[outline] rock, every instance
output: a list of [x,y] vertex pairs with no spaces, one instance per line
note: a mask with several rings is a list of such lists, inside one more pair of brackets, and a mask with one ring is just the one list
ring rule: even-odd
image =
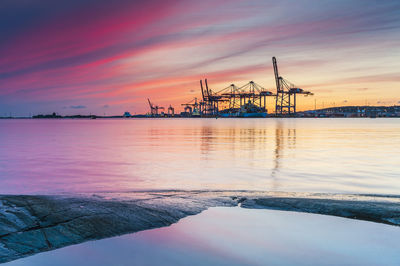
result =
[[263,208],[324,214],[371,221],[395,225],[400,225],[400,209],[399,198],[391,198],[349,195],[285,193],[238,191],[154,191],[148,192],[114,193],[99,193],[91,195],[51,196],[16,196],[8,195],[0,196],[0,263],[9,261],[37,253],[91,240],[98,239],[170,225],[189,215],[195,215],[210,207],[219,206],[240,206],[246,208]]

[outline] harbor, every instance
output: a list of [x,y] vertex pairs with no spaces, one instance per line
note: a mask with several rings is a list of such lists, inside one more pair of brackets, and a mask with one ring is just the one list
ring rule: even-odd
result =
[[[255,82],[251,81],[241,86],[232,84],[222,89],[218,89],[209,87],[207,79],[200,80],[201,99],[196,97],[188,102],[180,105],[185,109],[180,114],[175,115],[175,108],[170,105],[165,113],[165,107],[154,104],[148,99],[150,111],[147,116],[154,117],[171,117],[175,116],[184,117],[218,117],[227,118],[231,117],[252,118],[281,117],[294,117],[297,115],[296,108],[298,95],[310,96],[314,94],[298,87],[286,79],[279,75],[277,60],[274,56],[272,61],[276,86],[276,91],[268,90]],[[271,98],[275,105],[275,111],[269,113],[267,107],[267,100]]]
[[[148,112],[144,114],[132,114],[128,110],[121,115],[103,116],[91,114],[87,115],[67,115],[63,116],[55,113],[45,115],[41,114],[32,116],[31,118],[45,118],[49,119],[60,118],[81,118],[85,119],[110,118],[275,118],[279,117],[284,118],[353,118],[400,117],[400,105],[386,106],[371,106],[367,105],[357,106],[337,106],[317,109],[315,104],[314,110],[298,111],[297,107],[297,103],[299,96],[310,97],[315,93],[300,88],[286,79],[279,75],[277,60],[274,56],[272,61],[275,84],[275,89],[266,89],[252,80],[241,86],[233,84],[219,90],[210,86],[207,79],[200,80],[199,85],[201,97],[195,97],[187,102],[180,104],[181,112],[177,112],[177,108],[171,105],[165,107],[155,103],[147,97],[148,108]],[[267,105],[274,106],[274,109],[268,110]],[[9,117],[5,116],[0,118],[14,118],[10,115]]]
[[[346,118],[364,117],[368,118],[383,117],[400,117],[400,105],[386,106],[371,106],[367,105],[357,106],[344,106],[323,108],[317,109],[315,104],[314,110],[298,111],[297,106],[297,102],[300,96],[313,96],[315,93],[300,88],[286,79],[280,76],[276,57],[272,57],[272,62],[276,88],[269,90],[254,82],[250,81],[244,85],[240,86],[232,84],[220,90],[210,88],[207,79],[200,81],[201,98],[196,97],[186,103],[180,105],[184,107],[183,111],[177,114],[173,106],[169,105],[166,112],[164,107],[155,104],[148,100],[150,111],[144,115],[132,115],[127,111],[123,117],[143,117],[168,118],[175,117],[208,118],[275,118],[279,117],[284,118],[333,118],[337,117]],[[267,105],[268,101],[274,105],[274,110],[268,110]]]

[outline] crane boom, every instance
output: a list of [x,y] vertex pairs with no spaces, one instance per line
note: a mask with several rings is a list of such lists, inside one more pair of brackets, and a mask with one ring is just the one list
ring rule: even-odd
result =
[[274,71],[276,83],[277,92],[280,91],[280,79],[278,71],[277,61],[275,57],[272,58]]
[[148,100],[149,105],[152,110],[153,108],[153,106],[148,97],[147,101]]
[[205,82],[207,94],[208,98],[210,95],[208,86],[207,79],[205,79]]
[[200,80],[201,91],[202,95],[203,101],[205,101],[204,93],[203,89],[202,80]]

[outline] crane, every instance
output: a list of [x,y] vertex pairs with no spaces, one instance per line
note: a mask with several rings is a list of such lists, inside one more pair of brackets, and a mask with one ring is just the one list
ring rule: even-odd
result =
[[174,116],[174,109],[171,104],[168,108],[168,116]]
[[277,93],[276,94],[276,98],[275,115],[296,115],[296,94],[302,94],[306,96],[314,94],[310,92],[297,87],[293,84],[286,80],[280,76],[278,70],[277,61],[275,57],[272,57],[273,66],[276,84]]
[[156,116],[160,115],[158,114],[158,110],[163,110],[166,108],[162,107],[161,107],[157,105],[154,105],[148,98],[148,102],[150,107],[151,112],[151,116]]
[[219,94],[212,91],[208,86],[207,79],[205,79],[205,88],[204,90],[202,80],[200,80],[200,84],[202,95],[203,100],[200,104],[201,113],[207,115],[218,115],[219,111],[219,103],[221,102],[225,102],[227,101],[224,96],[220,95]]
[[196,97],[189,102],[181,105],[184,106],[184,111],[190,115],[195,116],[200,116],[200,102],[199,104]]

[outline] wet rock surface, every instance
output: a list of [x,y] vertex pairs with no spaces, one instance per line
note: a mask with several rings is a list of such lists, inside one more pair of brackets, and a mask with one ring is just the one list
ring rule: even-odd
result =
[[33,254],[87,241],[98,239],[160,227],[167,226],[187,216],[197,214],[210,207],[221,206],[238,206],[249,208],[263,208],[324,214],[396,225],[400,225],[400,205],[397,198],[381,199],[377,200],[368,196],[356,197],[352,195],[342,196],[338,195],[304,194],[288,193],[284,194],[240,191],[161,191],[153,192],[107,193],[87,195],[42,196],[6,195],[0,196],[0,263],[9,261]]
[[0,196],[0,262],[5,262],[36,253],[90,240],[104,238],[158,227],[167,226],[186,216],[196,214],[211,206],[233,206],[237,204],[228,197],[214,198],[197,198],[189,200],[176,194],[161,195],[139,194],[137,198],[131,196],[129,199],[108,199],[96,196],[88,197],[42,196]]
[[245,201],[241,206],[245,208],[262,208],[278,210],[303,212],[336,216],[354,219],[363,220],[400,226],[400,203],[355,201],[343,200],[321,199],[293,198],[260,198]]

